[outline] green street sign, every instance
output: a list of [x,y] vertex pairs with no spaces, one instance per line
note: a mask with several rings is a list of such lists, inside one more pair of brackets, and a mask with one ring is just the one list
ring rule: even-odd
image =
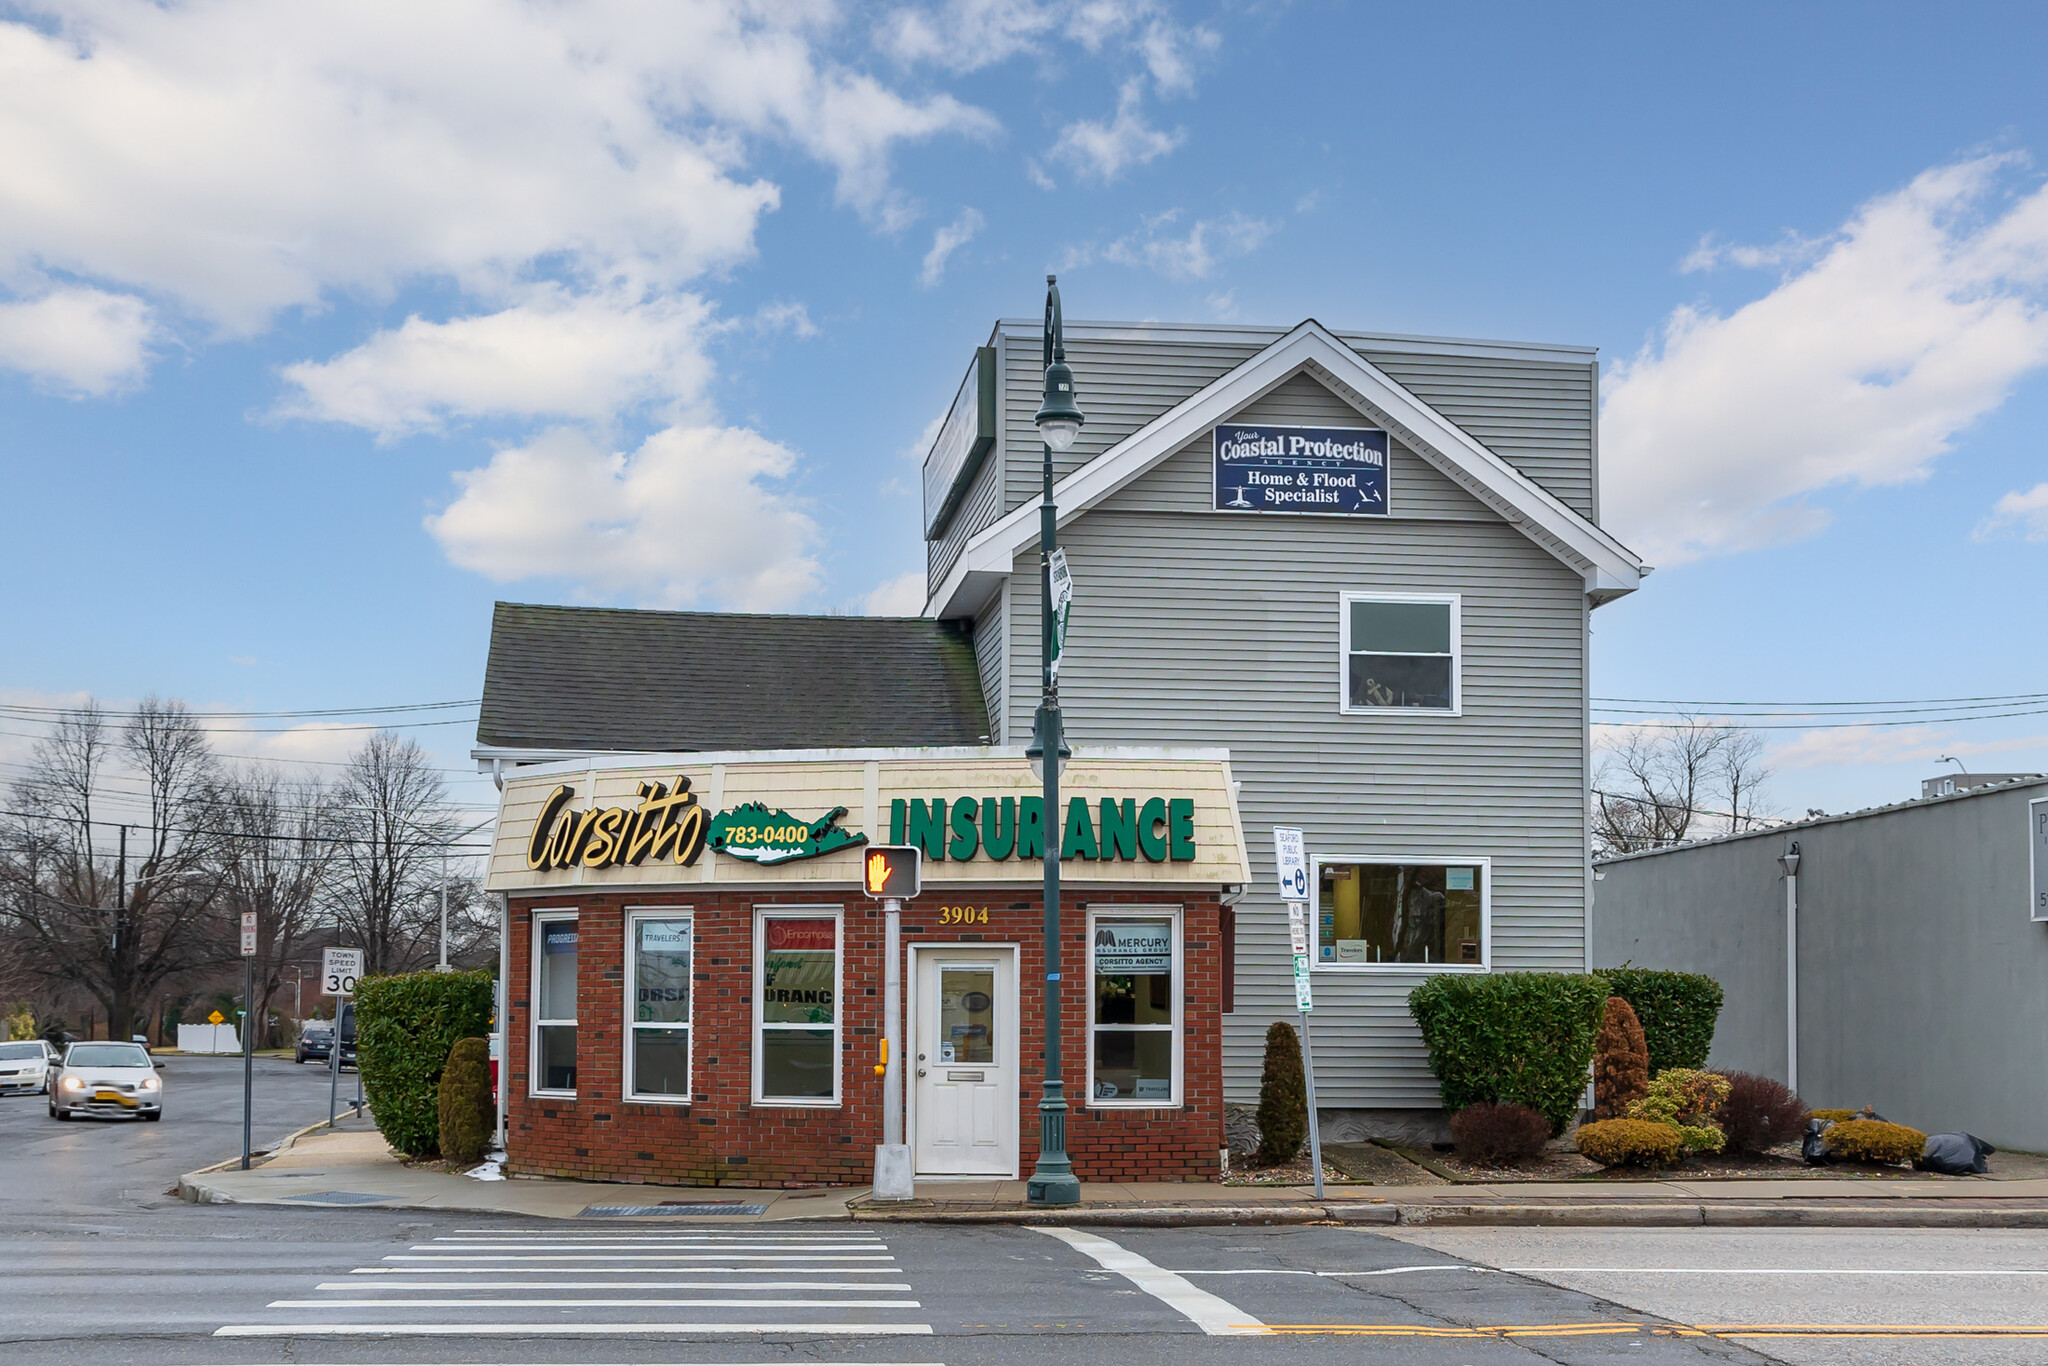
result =
[[836,823],[848,813],[846,807],[837,807],[815,821],[804,821],[783,810],[769,808],[762,802],[751,802],[717,814],[709,824],[709,847],[721,853],[767,866],[811,858],[867,843],[869,836],[846,831]]

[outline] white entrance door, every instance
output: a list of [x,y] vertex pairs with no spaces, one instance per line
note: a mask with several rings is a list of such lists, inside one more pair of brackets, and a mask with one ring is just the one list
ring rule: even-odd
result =
[[1012,1177],[1016,1170],[1019,1110],[1015,1047],[1013,950],[920,948],[916,955],[913,1139],[917,1175]]

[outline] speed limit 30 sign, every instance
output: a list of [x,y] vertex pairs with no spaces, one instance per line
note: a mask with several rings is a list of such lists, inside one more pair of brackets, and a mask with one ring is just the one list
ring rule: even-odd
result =
[[322,969],[322,994],[333,996],[353,996],[364,967],[363,950],[346,948],[327,948],[323,950]]

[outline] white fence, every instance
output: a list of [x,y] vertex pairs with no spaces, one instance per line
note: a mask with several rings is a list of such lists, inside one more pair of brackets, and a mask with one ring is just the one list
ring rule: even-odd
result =
[[235,1026],[206,1024],[190,1025],[181,1023],[178,1027],[178,1049],[185,1053],[208,1054],[240,1054],[241,1046]]

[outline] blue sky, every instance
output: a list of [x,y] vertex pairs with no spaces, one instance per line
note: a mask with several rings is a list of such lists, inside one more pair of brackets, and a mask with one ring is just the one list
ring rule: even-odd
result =
[[[0,6],[0,629],[0,702],[34,705],[168,693],[215,711],[355,707],[475,696],[493,598],[800,611],[897,606],[922,559],[915,478],[924,435],[995,316],[1036,314],[1044,270],[1059,268],[1070,316],[1275,323],[1592,344],[1604,357],[1607,522],[1660,572],[1596,618],[1596,693],[1712,702],[1922,699],[2037,692],[2048,656],[2027,609],[2047,566],[2048,110],[2038,71],[2048,14],[2035,5],[1678,8],[1149,3],[1145,0],[889,5],[311,5]],[[1951,752],[1975,770],[2048,768],[2048,715],[1960,723],[1900,713],[1910,727],[1776,730],[1772,802],[1787,813],[1898,800]],[[359,734],[275,720],[222,742],[230,752],[333,761]],[[458,770],[471,737],[461,724],[413,730]],[[0,763],[18,763],[33,723],[0,725]]]

